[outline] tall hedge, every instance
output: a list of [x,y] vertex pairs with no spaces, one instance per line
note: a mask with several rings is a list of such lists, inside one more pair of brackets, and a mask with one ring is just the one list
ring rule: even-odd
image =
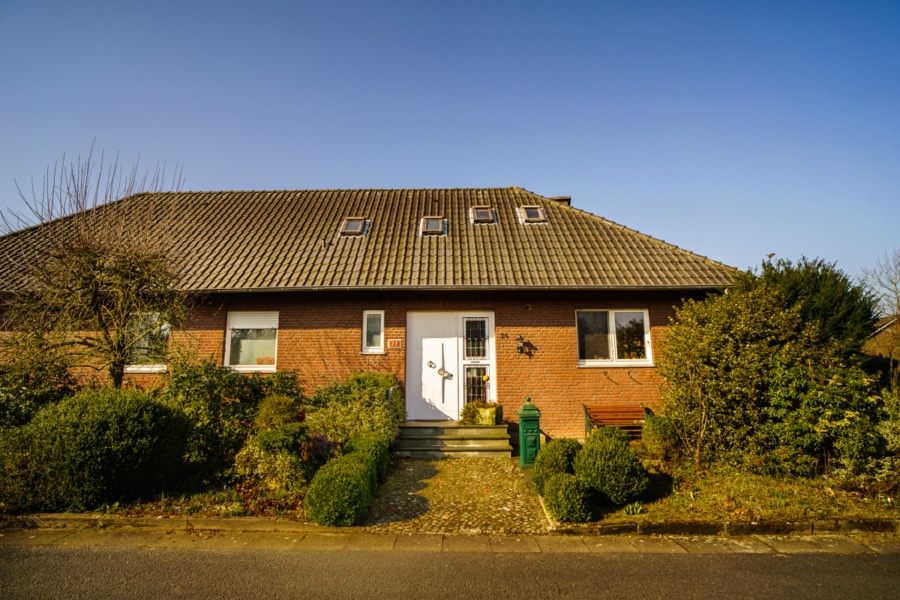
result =
[[101,389],[86,391],[40,411],[27,425],[7,431],[0,438],[0,502],[12,511],[57,510],[83,510],[95,508],[104,503],[131,499],[156,493],[175,480],[181,470],[189,425],[184,415],[141,392],[122,390]]

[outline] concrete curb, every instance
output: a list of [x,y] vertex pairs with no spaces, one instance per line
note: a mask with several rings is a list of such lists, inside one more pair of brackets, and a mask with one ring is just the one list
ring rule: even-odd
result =
[[833,520],[806,522],[636,522],[583,525],[557,522],[548,516],[550,522],[549,535],[660,535],[737,537],[759,535],[828,535],[850,533],[891,533],[900,534],[900,520]]
[[[665,535],[739,537],[757,535],[829,535],[851,533],[889,533],[900,534],[900,520],[822,520],[807,522],[638,522],[581,524],[561,523],[551,518],[541,502],[549,525],[548,536],[610,536],[621,535],[642,536]],[[18,516],[0,516],[0,529],[125,528],[168,531],[277,532],[306,533],[367,533],[364,526],[344,527],[328,527],[277,517],[133,517],[105,514],[44,513]]]

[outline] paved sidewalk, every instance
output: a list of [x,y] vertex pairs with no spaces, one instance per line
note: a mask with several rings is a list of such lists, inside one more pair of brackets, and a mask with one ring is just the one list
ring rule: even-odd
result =
[[58,528],[54,529],[14,529],[0,530],[0,546],[83,547],[129,547],[205,549],[243,549],[347,551],[507,553],[654,553],[677,554],[712,553],[799,554],[900,554],[900,542],[875,536],[862,541],[841,535],[829,536],[754,536],[738,538],[667,536],[537,536],[398,534],[244,531],[170,531],[142,528]]

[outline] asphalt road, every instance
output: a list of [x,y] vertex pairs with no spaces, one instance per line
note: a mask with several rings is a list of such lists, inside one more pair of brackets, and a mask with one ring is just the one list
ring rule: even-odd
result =
[[475,598],[543,600],[549,598],[668,598],[900,598],[900,552],[833,553],[738,553],[731,551],[673,553],[607,551],[599,553],[552,552],[548,553],[403,550],[331,550],[265,546],[229,547],[39,546],[0,544],[0,598],[118,598],[267,599],[290,598]]

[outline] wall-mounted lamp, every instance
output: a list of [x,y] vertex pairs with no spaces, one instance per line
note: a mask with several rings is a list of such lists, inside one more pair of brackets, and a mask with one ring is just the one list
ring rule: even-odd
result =
[[516,339],[517,341],[517,352],[522,355],[525,351],[524,343],[524,339],[522,335],[517,335]]

